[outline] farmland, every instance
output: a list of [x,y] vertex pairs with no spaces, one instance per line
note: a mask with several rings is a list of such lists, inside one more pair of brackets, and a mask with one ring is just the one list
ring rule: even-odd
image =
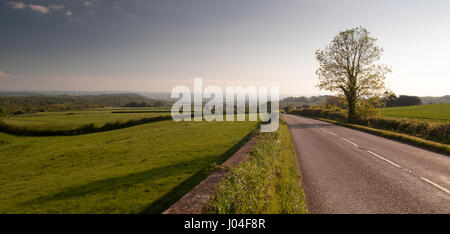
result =
[[47,128],[63,130],[72,129],[84,125],[93,123],[98,128],[106,123],[119,122],[124,122],[130,120],[136,120],[144,118],[170,115],[170,109],[164,108],[104,108],[102,109],[95,109],[75,111],[51,112],[39,112],[37,113],[14,116],[1,117],[0,120],[9,125],[21,126],[25,126],[32,128],[38,128],[42,129]]
[[[223,161],[239,148],[257,126],[257,122],[177,122],[166,120],[122,129],[84,135],[44,137],[21,137],[0,133],[0,213],[159,213],[196,185],[205,175],[209,164]],[[50,113],[46,112],[24,116],[11,117],[5,120],[15,124],[40,124],[51,126],[77,125],[89,123],[100,124],[113,121],[125,121],[129,119],[170,113],[124,113],[114,114],[109,110],[87,110],[82,111]]]
[[397,107],[381,108],[380,111],[383,116],[387,117],[402,118],[420,120],[424,120],[433,122],[437,122],[450,123],[450,103],[443,103],[441,104],[432,104],[413,106]]

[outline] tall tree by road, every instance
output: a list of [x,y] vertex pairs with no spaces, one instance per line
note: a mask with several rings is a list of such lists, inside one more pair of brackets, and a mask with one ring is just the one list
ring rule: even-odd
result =
[[361,26],[343,31],[336,35],[329,45],[322,50],[316,50],[316,58],[320,65],[316,72],[319,78],[319,82],[318,87],[325,90],[342,93],[346,98],[348,106],[348,120],[351,122],[356,119],[356,102],[363,97],[369,97],[381,94],[385,88],[384,82],[386,74],[391,71],[388,67],[377,63],[381,56],[383,49],[376,45],[376,39],[369,36],[369,32]]

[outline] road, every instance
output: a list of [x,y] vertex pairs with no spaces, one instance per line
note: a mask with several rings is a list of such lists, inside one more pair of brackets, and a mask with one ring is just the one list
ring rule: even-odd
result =
[[406,144],[325,122],[292,115],[283,115],[288,124],[295,147],[307,200],[308,207],[311,213],[450,213],[450,157]]

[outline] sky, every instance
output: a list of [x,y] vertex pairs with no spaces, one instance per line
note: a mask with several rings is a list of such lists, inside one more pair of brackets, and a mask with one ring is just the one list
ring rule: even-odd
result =
[[450,94],[450,24],[450,1],[369,1],[357,0],[353,1],[229,0],[163,0],[159,1],[139,0],[33,0],[14,1],[0,0],[0,90],[123,91],[170,92],[175,85],[193,85],[193,77],[202,77],[205,85],[279,86],[281,95],[310,95],[330,94],[317,88],[318,79],[314,72],[318,67],[314,53],[318,49],[323,49],[338,32],[360,25],[368,29],[372,36],[378,39],[377,44],[385,49],[381,61],[394,71],[387,76],[386,83],[391,90],[398,94],[425,96],[438,96]]

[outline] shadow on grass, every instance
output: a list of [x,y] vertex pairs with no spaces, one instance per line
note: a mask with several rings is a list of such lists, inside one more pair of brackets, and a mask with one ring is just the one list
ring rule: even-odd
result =
[[[170,176],[174,171],[185,168],[190,169],[188,165],[196,164],[200,161],[196,159],[181,162],[174,164],[147,170],[140,172],[92,182],[79,186],[74,186],[63,188],[60,192],[47,196],[43,196],[23,202],[21,205],[33,205],[78,197],[82,197],[90,194],[103,193],[107,193],[110,191],[125,189],[132,187],[136,184],[152,179],[164,178]],[[210,165],[204,167],[196,173],[164,195],[141,210],[141,213],[161,213],[185,194],[195,187],[199,183],[210,173],[206,170]],[[225,161],[245,144],[251,137],[252,133],[251,132],[219,157],[216,162],[220,164]]]
[[[183,196],[190,191],[210,174],[206,169],[210,166],[207,166],[189,178],[155,201],[151,203],[146,207],[138,213],[145,214],[159,214],[168,208],[177,201]],[[253,132],[247,135],[243,138],[236,144],[220,156],[216,163],[221,164],[224,162],[242,147],[250,139],[253,134]]]
[[24,205],[38,204],[38,203],[54,201],[68,199],[76,197],[81,197],[86,195],[124,189],[132,187],[136,184],[152,179],[153,180],[169,176],[173,171],[183,169],[190,169],[188,165],[198,162],[198,160],[193,160],[183,161],[175,164],[154,168],[140,172],[125,175],[101,180],[99,180],[78,186],[72,186],[64,188],[59,192],[48,196],[39,197],[22,203]]

